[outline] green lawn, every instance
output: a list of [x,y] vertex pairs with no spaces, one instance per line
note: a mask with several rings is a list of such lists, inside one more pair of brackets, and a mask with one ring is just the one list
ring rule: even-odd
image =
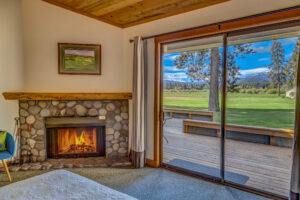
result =
[[[227,96],[227,102],[226,119],[227,123],[236,124],[257,126],[264,127],[276,128],[293,129],[294,125],[294,116],[295,100],[281,97],[279,97],[275,94],[251,94],[233,93],[229,93]],[[193,92],[185,91],[173,92],[165,91],[164,93],[163,104],[165,108],[195,109],[200,110],[207,110],[208,104],[209,95],[208,91],[201,91]],[[220,112],[215,114],[215,121],[220,122]],[[221,102],[221,95],[220,100]]]

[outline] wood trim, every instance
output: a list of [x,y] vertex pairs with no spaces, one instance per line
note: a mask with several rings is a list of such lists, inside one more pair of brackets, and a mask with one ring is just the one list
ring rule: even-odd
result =
[[153,21],[164,18],[180,14],[187,12],[193,11],[194,10],[203,8],[222,3],[229,1],[230,0],[215,0],[215,1],[204,3],[199,4],[185,8],[177,10],[175,10],[175,11],[160,15],[144,19],[145,20],[139,20],[139,21],[126,24],[122,25],[123,28],[126,28],[141,24]]
[[[299,6],[295,6],[281,9],[258,14],[251,15],[249,16],[232,19],[218,22],[216,23],[207,24],[189,28],[179,30],[168,32],[163,33],[149,36],[143,37],[143,39],[156,38],[162,37],[163,36],[170,35],[183,32],[187,32],[189,31],[203,29],[209,27],[216,26],[220,27],[223,24],[235,22],[248,19],[252,19],[258,17],[269,15],[270,15],[283,12],[296,10],[300,9],[300,4]],[[273,24],[275,23],[271,23],[269,24]],[[287,21],[289,21],[288,19]]]
[[157,168],[159,167],[159,163],[157,161],[150,159],[146,159],[146,164],[148,167]]
[[162,157],[162,150],[161,152],[162,146],[162,141],[161,137],[162,128],[161,119],[160,121],[162,107],[161,102],[162,102],[161,95],[162,80],[161,77],[162,71],[160,67],[161,66],[160,61],[161,63],[161,44],[157,42],[156,38],[155,40],[155,78],[154,82],[155,86],[154,90],[154,161],[158,163],[159,167],[161,165]]
[[4,92],[3,95],[6,100],[115,100],[128,99],[132,99],[132,93],[47,93],[19,92]]
[[111,25],[116,26],[120,28],[123,28],[123,26],[117,23],[115,23],[106,19],[99,17],[96,16],[83,11],[78,10],[61,3],[57,2],[53,0],[43,0],[43,1],[57,6],[71,11],[88,17],[98,20],[102,22],[104,22]]
[[245,28],[250,28],[264,25],[268,25],[272,24],[285,22],[300,19],[300,8],[297,9],[284,11],[267,15],[260,16],[253,18],[247,18],[242,20],[225,23],[220,25],[220,31],[222,32],[226,31],[226,32],[230,31],[239,30]]
[[[263,135],[267,135],[275,137],[294,138],[294,130],[284,129],[267,128],[261,127],[250,126],[240,125],[230,124],[226,124],[225,126],[225,130],[228,131],[241,132],[253,134]],[[216,129],[219,131],[221,128],[220,123],[216,122],[205,121],[193,120],[183,120],[184,127],[185,126],[192,126],[199,127],[203,128]],[[186,130],[186,129],[187,128],[183,129]]]
[[294,20],[300,20],[300,8],[295,8],[295,9],[280,11],[282,12],[276,12],[274,11],[270,13],[266,13],[265,15],[254,16],[250,16],[238,19],[234,19],[229,21],[221,22],[209,25],[205,25],[203,26],[175,32],[160,35],[155,37],[159,43],[164,43],[171,42],[188,39],[211,36],[238,30],[244,30],[242,29],[252,28],[260,26],[270,25],[278,23],[286,22]]
[[216,34],[219,32],[219,27],[216,25],[212,25],[214,26],[210,26],[199,29],[195,29],[182,32],[178,32],[170,34],[168,34],[156,37],[156,41],[159,43],[164,43],[177,41],[187,39],[191,39],[209,35]]

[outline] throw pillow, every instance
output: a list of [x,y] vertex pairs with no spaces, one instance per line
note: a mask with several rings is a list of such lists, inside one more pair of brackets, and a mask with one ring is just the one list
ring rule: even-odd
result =
[[0,151],[5,151],[6,149],[6,140],[7,132],[6,131],[2,131],[1,133],[0,131]]

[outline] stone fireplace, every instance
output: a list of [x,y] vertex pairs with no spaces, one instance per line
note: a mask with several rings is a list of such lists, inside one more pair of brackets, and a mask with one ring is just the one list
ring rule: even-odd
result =
[[69,101],[62,100],[54,101],[29,100],[27,101],[19,101],[19,108],[21,135],[21,157],[24,162],[29,162],[44,161],[48,158],[69,157],[104,156],[107,158],[120,158],[127,157],[128,141],[128,100],[99,100],[91,101],[87,100]]

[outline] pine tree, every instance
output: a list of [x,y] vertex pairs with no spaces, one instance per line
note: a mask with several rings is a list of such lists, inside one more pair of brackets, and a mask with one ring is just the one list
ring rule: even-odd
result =
[[204,82],[209,85],[209,100],[208,111],[220,111],[219,104],[219,78],[220,56],[219,49],[220,48],[216,47],[211,49],[203,49],[194,51],[184,52],[180,54],[181,55],[175,58],[174,65],[179,69],[184,69],[187,71],[186,73],[189,79],[192,81]]
[[227,91],[230,92],[234,92],[236,91],[237,83],[239,79],[240,74],[241,75],[239,71],[240,70],[240,66],[237,66],[236,64],[234,55],[231,53],[229,53],[227,57]]
[[236,59],[241,59],[245,58],[246,55],[255,53],[254,48],[253,50],[252,44],[240,44],[238,45],[233,45],[231,51],[228,51],[227,60],[227,91],[231,92],[235,92],[236,91],[237,83],[239,79],[240,73],[240,65],[239,67],[236,63]]
[[190,51],[181,53],[174,61],[174,65],[175,65],[177,69],[184,69],[187,71],[186,73],[188,77],[192,82],[195,81],[199,82],[206,81],[208,76],[209,76],[209,67],[206,63],[208,62],[209,53],[208,50],[198,50],[194,51]]
[[210,73],[209,82],[209,101],[208,110],[210,111],[214,111],[218,112],[220,111],[219,100],[219,87],[220,61],[220,52],[218,47],[216,47],[211,49],[211,55],[210,68],[209,75]]
[[284,67],[284,71],[286,78],[286,85],[288,89],[291,89],[295,87],[296,83],[296,76],[298,63],[300,47],[300,37],[298,37],[297,41],[294,48],[292,55],[285,68]]
[[271,53],[271,58],[273,62],[268,66],[269,68],[269,77],[270,79],[277,88],[277,93],[279,97],[280,95],[280,88],[282,84],[286,79],[285,72],[284,74],[285,68],[285,63],[284,50],[281,43],[275,40],[272,42]]
[[[209,100],[208,111],[219,111],[219,86],[221,62],[221,56],[219,47],[213,47],[215,48],[197,50],[195,51],[183,52],[175,59],[174,64],[177,69],[186,69],[188,78],[192,81],[204,82],[209,85]],[[240,75],[239,71],[240,67],[236,65],[235,58],[244,58],[248,54],[254,53],[254,51],[251,44],[244,44],[240,45],[233,45],[228,57],[229,61],[227,65],[228,77],[231,77],[226,81],[230,88],[235,88],[238,78],[239,74]]]

